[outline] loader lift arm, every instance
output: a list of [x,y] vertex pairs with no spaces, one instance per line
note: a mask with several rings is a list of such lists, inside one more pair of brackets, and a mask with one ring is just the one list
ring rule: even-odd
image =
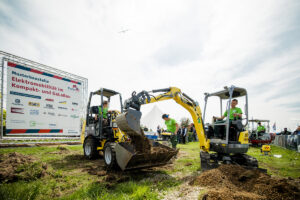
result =
[[[125,101],[124,107],[126,110],[133,109],[140,111],[140,107],[145,104],[155,103],[160,101],[173,100],[184,108],[189,112],[192,117],[199,140],[200,145],[200,149],[208,153],[210,146],[210,141],[206,137],[204,129],[204,125],[203,123],[201,110],[199,106],[198,102],[195,101],[190,97],[184,93],[178,88],[174,87],[169,88],[153,90],[148,92],[147,91],[143,91],[137,94],[134,91],[131,98]],[[151,93],[162,93],[155,96]]]

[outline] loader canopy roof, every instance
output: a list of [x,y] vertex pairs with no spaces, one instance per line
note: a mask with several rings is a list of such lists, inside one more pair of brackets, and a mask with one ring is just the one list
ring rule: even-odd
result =
[[101,95],[101,91],[103,90],[103,96],[107,97],[108,98],[117,94],[120,94],[118,92],[108,89],[104,88],[100,88],[100,89],[94,92],[93,94],[96,95]]
[[[219,99],[229,99],[229,89],[228,87],[224,87],[224,90],[218,92],[212,93],[205,93],[206,96],[217,96],[221,98]],[[245,96],[247,93],[246,89],[242,88],[235,87],[233,93],[232,98],[241,97],[241,96]]]
[[270,122],[270,120],[264,120],[256,119],[252,119],[248,121],[251,122],[257,122],[255,123],[262,122]]

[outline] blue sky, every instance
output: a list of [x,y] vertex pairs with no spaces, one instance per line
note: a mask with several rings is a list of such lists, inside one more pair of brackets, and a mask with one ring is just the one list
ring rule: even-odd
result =
[[[222,89],[226,85],[234,85],[247,88],[249,95],[249,113],[255,118],[261,118],[270,119],[272,123],[276,121],[278,128],[288,127],[293,130],[300,121],[300,22],[300,1],[295,0],[249,1],[181,1],[105,0],[101,1],[93,0],[75,0],[71,1],[61,0],[44,1],[32,0],[1,0],[0,5],[0,49],[48,65],[89,78],[89,89],[94,90],[100,87],[111,88],[121,92],[127,98],[133,90],[148,90],[176,86],[199,102],[203,108],[203,93]],[[173,103],[166,102],[157,104],[160,109],[177,119],[188,116],[187,112]],[[217,110],[213,105],[208,116],[216,115]],[[144,113],[148,113],[152,106],[148,105],[143,109]]]

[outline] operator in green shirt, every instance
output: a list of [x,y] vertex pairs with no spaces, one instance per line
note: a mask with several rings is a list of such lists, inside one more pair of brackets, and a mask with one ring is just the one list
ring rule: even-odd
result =
[[259,137],[263,135],[264,132],[265,134],[265,128],[262,124],[261,126],[261,122],[258,122],[257,132],[257,136]]
[[[231,106],[229,115],[229,119],[230,121],[238,119],[242,119],[242,114],[243,114],[241,109],[235,106],[238,104],[238,100],[237,99],[233,99],[231,102]],[[217,138],[224,138],[225,136],[225,126],[215,125],[214,130],[214,136]],[[215,115],[213,118],[215,122],[215,124],[224,123],[223,119],[228,116],[227,110],[226,110],[223,115],[224,116],[219,117],[215,117]],[[220,121],[216,121],[217,120],[222,120]]]
[[[230,114],[229,115],[229,120],[242,119],[242,114],[243,114],[241,109],[235,106],[238,104],[238,100],[237,99],[233,99],[231,102]],[[219,120],[223,120],[226,116],[227,118],[227,110],[226,110],[223,115],[222,117],[217,117],[213,116],[214,120],[218,119]]]
[[103,104],[103,113],[102,110],[101,106],[98,107],[99,114],[94,117],[96,121],[98,119],[98,115],[99,115],[99,119],[100,118],[102,114],[103,116],[103,124],[106,125],[107,125],[108,120],[107,122],[107,120],[108,106],[108,101],[104,101]]
[[265,132],[265,128],[262,124],[261,126],[261,122],[258,122],[257,132],[259,133],[260,132]]
[[170,119],[168,114],[163,114],[162,117],[165,121],[165,125],[167,126],[167,131],[172,133],[171,134],[170,139],[172,146],[173,149],[176,149],[177,142],[176,138],[176,134],[179,128],[179,126],[175,120],[171,118]]

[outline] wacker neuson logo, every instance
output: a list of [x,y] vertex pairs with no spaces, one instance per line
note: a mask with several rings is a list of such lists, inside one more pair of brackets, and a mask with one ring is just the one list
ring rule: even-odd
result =
[[40,107],[40,103],[32,102],[28,102],[28,104],[29,106]]

